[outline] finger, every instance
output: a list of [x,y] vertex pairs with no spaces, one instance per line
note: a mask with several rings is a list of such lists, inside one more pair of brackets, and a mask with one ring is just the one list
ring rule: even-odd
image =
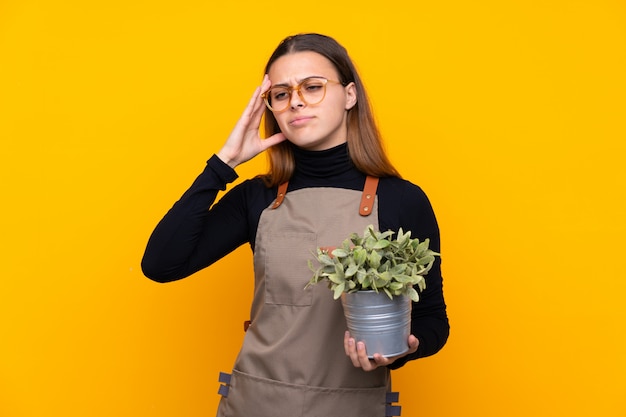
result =
[[263,80],[261,84],[261,93],[266,93],[264,92],[268,91],[271,86],[271,82],[267,74],[265,74],[263,78]]
[[264,101],[262,95],[263,94],[268,91],[271,86],[271,82],[266,74],[264,77],[262,82],[258,89],[258,94],[255,90],[256,99],[255,102],[255,106],[253,110],[255,114],[262,108],[264,111],[265,106]]
[[243,117],[244,116],[245,116],[249,118],[253,114],[254,114],[256,108],[260,97],[261,92],[261,88],[259,85],[254,91],[244,111]]
[[261,120],[265,111],[266,107],[263,99],[259,96],[258,100],[254,107],[250,116],[250,126],[258,129],[260,128]]
[[377,366],[377,367],[386,366],[392,363],[395,359],[396,358],[387,358],[382,355],[378,353],[377,353],[373,355],[373,359]]
[[370,371],[376,368],[377,366],[375,362],[370,360],[367,355],[365,343],[360,340],[357,344],[357,357],[361,368],[366,371]]
[[349,343],[350,335],[349,331],[345,331],[344,334],[344,349],[347,356],[349,356],[350,352],[349,351]]
[[264,98],[263,100],[262,94],[268,90],[271,85],[271,83],[266,75],[262,84],[259,88],[258,97],[257,95],[256,100],[250,114],[250,126],[256,128],[260,127],[262,117],[265,112],[266,108]]
[[344,338],[344,345],[346,353],[349,357],[354,367],[361,367],[358,356],[355,339],[350,336],[349,332],[346,332],[346,336]]
[[414,353],[416,352],[419,346],[419,340],[414,335],[410,335],[409,338],[409,346],[410,348],[408,353],[407,351],[407,354]]
[[378,353],[374,353],[373,358],[374,362],[379,366],[387,366],[393,363],[397,359],[417,351],[419,345],[419,341],[414,335],[410,335],[408,341],[409,349],[406,353],[392,357],[385,357]]
[[276,134],[271,136],[261,141],[263,151],[264,150],[265,150],[279,143],[280,143],[287,139],[283,133],[278,133]]

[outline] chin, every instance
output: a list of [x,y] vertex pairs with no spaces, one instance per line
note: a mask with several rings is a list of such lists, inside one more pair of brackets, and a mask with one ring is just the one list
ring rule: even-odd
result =
[[320,145],[320,141],[299,137],[293,137],[287,139],[294,145],[298,147],[307,149],[312,148],[314,148]]
[[294,138],[287,138],[291,143],[298,147],[309,150],[323,150],[332,148],[346,141],[328,140],[329,139],[309,138],[296,137]]

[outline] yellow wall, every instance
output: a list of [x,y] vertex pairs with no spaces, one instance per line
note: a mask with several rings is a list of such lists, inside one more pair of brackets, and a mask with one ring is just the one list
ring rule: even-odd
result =
[[[266,58],[283,36],[302,31],[318,31],[334,36],[348,47],[368,86],[391,157],[406,177],[422,185],[432,200],[442,228],[445,287],[453,333],[447,346],[437,356],[419,361],[395,373],[405,416],[626,416],[625,271],[624,267],[626,122],[626,4],[621,0],[409,1],[368,6],[359,1],[277,2],[148,1],[6,0],[0,3],[0,116],[2,205],[0,251],[0,415],[8,417],[73,416],[203,416],[215,414],[218,371],[229,370],[242,338],[251,290],[248,247],[189,279],[166,285],[154,284],[142,276],[139,263],[149,232],[223,142],[260,79]],[[244,178],[265,169],[261,156],[238,171]]]

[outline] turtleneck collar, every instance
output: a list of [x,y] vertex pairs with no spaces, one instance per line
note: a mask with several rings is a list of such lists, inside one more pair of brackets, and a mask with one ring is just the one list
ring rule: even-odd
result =
[[329,149],[320,151],[312,151],[303,149],[296,146],[292,145],[293,154],[295,159],[295,170],[294,175],[301,176],[299,175],[315,178],[324,178],[337,176],[356,170],[349,156],[347,142]]

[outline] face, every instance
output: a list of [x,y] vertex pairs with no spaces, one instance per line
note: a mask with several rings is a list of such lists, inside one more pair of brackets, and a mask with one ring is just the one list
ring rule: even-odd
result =
[[[282,132],[289,141],[300,147],[310,150],[324,150],[338,145],[347,141],[347,111],[356,104],[356,92],[354,82],[345,87],[338,83],[328,82],[326,86],[326,93],[324,98],[320,103],[312,105],[305,103],[296,91],[292,91],[290,104],[286,109],[280,112],[272,112]],[[276,60],[271,66],[268,73],[269,78],[273,87],[277,85],[295,87],[303,80],[312,77],[321,77],[333,81],[340,81],[337,72],[331,61],[316,52],[305,51],[284,55]]]

